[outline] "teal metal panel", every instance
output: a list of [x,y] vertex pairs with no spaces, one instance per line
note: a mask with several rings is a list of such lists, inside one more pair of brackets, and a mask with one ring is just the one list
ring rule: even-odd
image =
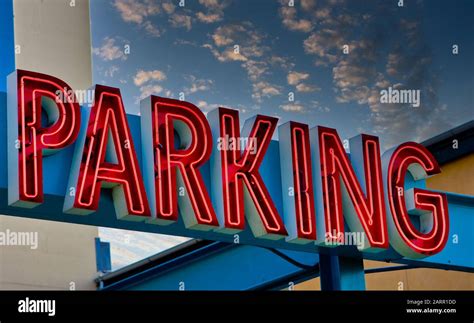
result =
[[13,10],[13,0],[1,0],[0,3],[0,92],[6,92],[6,84],[7,76],[15,70],[15,60],[14,37]]
[[[148,270],[122,280],[105,288],[105,289],[148,290],[242,290],[253,289],[263,284],[296,274],[305,270],[289,262],[267,249],[249,246],[215,243],[207,247],[193,252],[184,256],[178,257]],[[314,274],[317,274],[319,258],[317,254],[289,251],[281,251],[287,256],[307,266],[315,266]],[[293,281],[286,281],[286,287],[292,286]]]

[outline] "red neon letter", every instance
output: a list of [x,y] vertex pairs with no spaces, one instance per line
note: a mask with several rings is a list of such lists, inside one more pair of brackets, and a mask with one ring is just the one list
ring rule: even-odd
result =
[[[404,184],[407,171],[409,171],[416,181],[441,172],[437,162],[428,150],[420,144],[409,142],[399,146],[394,150],[389,163],[386,177],[388,193],[387,197],[391,212],[389,224],[389,232],[393,247],[403,256],[416,257],[424,257],[438,253],[443,249],[448,239],[449,225],[448,207],[446,194],[415,188],[405,192]],[[408,214],[419,215],[420,231],[414,226]]]
[[[242,153],[238,111],[219,107],[218,111],[219,125],[219,138],[224,144],[220,152],[220,156],[214,160],[213,164],[220,160],[222,187],[221,197],[214,193],[215,199],[222,201],[224,222],[224,226],[232,232],[243,230],[245,225],[244,216],[246,212],[252,229],[255,236],[260,237],[268,235],[273,238],[280,238],[287,235],[286,230],[268,191],[259,172],[259,167],[262,162],[277,124],[277,119],[267,116],[259,115],[246,122],[247,131],[253,125],[246,138],[247,144]],[[255,205],[244,203],[244,199],[251,199]],[[246,185],[245,198],[244,197],[244,182]]]
[[[33,207],[43,202],[43,151],[47,154],[66,147],[75,141],[80,129],[80,109],[71,88],[64,82],[51,76],[22,70],[18,70],[9,76],[9,87],[14,95],[9,98],[8,119],[9,154],[14,158],[9,158],[10,165],[9,188],[9,205],[25,207]],[[42,116],[46,116],[47,121],[50,125],[46,127],[42,127]]]
[[[295,122],[288,122],[279,127],[280,160],[281,164],[282,190],[285,224],[289,232],[287,241],[291,242],[293,241],[306,243],[316,239],[316,225],[311,160],[309,129],[308,125]],[[291,155],[287,153],[291,151]]]
[[[210,128],[204,115],[195,105],[187,102],[151,96],[151,122],[142,113],[142,122],[151,123],[152,143],[154,158],[155,172],[153,185],[149,188],[155,200],[156,214],[157,222],[169,223],[177,220],[179,211],[182,215],[187,228],[193,227],[203,229],[209,229],[218,227],[218,221],[203,179],[199,169],[209,159],[212,149],[212,136]],[[174,138],[176,130],[179,138]],[[150,104],[143,109],[150,109]]]
[[[351,139],[351,160],[357,160],[354,170],[344,149],[336,130],[331,128],[317,127],[315,155],[314,161],[319,169],[315,172],[322,189],[317,202],[324,210],[325,226],[324,238],[318,237],[331,243],[343,241],[344,229],[344,219],[345,218],[352,232],[364,232],[368,246],[361,248],[379,248],[384,249],[388,248],[388,240],[383,191],[383,180],[382,176],[379,144],[377,136],[361,135]],[[341,191],[341,178],[345,188]],[[359,182],[365,186],[364,191]],[[344,216],[343,218],[343,203],[344,205]]]
[[112,194],[118,219],[139,220],[143,217],[149,217],[150,213],[143,183],[121,96],[119,89],[103,86],[95,85],[95,102],[91,109],[90,116],[84,143],[82,153],[75,158],[81,158],[77,182],[74,203],[71,209],[65,206],[66,212],[86,214],[97,210],[99,202],[102,183],[108,188],[113,188]]

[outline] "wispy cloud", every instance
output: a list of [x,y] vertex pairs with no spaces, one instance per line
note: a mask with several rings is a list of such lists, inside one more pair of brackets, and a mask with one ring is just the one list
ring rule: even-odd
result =
[[187,95],[202,91],[206,91],[210,89],[214,82],[212,80],[208,79],[200,79],[196,77],[193,75],[187,75],[189,76],[185,76],[185,78],[190,84],[189,86],[184,89],[184,93]]
[[293,7],[283,6],[280,10],[280,14],[282,18],[283,25],[287,27],[288,29],[293,31],[308,32],[312,30],[313,26],[310,20],[304,19],[297,19],[297,10]]
[[218,61],[222,62],[235,61],[247,61],[247,58],[238,51],[232,48],[227,48],[222,51],[217,50],[215,47],[210,44],[205,44],[201,47],[206,48],[208,48]]
[[249,22],[244,22],[237,24],[230,24],[218,27],[211,36],[213,44],[208,43],[203,45],[204,48],[208,48],[218,61],[225,62],[240,61],[242,66],[246,71],[249,79],[252,83],[252,98],[258,102],[262,102],[262,99],[281,94],[281,87],[272,83],[264,78],[269,69],[269,65],[275,63],[277,59],[284,61],[283,57],[273,56],[275,61],[266,59],[271,49],[264,42],[266,35],[256,30],[253,24]]
[[[117,10],[120,14],[122,19],[126,22],[135,24],[142,28],[150,35],[154,37],[160,37],[163,31],[156,26],[152,23],[151,18],[158,15],[162,12],[162,8],[160,7],[159,2],[151,0],[114,0],[114,5]],[[170,5],[166,4],[167,8]]]
[[173,3],[169,2],[166,2],[162,4],[163,9],[167,14],[171,14],[175,12],[176,7]]
[[104,75],[111,78],[115,76],[114,75],[121,69],[118,66],[114,65],[113,65],[104,71]]
[[301,0],[301,6],[303,10],[309,11],[315,8],[316,2],[315,4],[315,0]]
[[157,95],[161,94],[164,90],[162,86],[157,84],[147,84],[145,85],[140,87],[140,95],[139,99],[141,100],[146,98],[152,95]]
[[289,85],[295,86],[297,92],[301,92],[306,93],[318,91],[321,89],[317,86],[305,83],[302,82],[306,80],[310,77],[310,73],[306,73],[291,71],[287,76],[287,81]]
[[156,95],[164,93],[164,95],[168,96],[172,96],[171,91],[165,89],[161,83],[162,81],[166,80],[167,77],[165,73],[159,70],[153,70],[147,71],[143,70],[139,70],[136,74],[133,79],[135,85],[139,88],[140,94],[136,99],[137,104],[141,100],[151,95]]
[[149,71],[139,70],[136,74],[134,78],[134,83],[136,86],[140,86],[150,81],[162,81],[166,79],[166,74],[163,72],[159,70],[153,70]]
[[188,30],[188,31],[191,30],[192,26],[192,18],[189,16],[185,14],[180,14],[174,13],[172,16],[171,14],[169,20],[171,24],[171,26],[172,26],[176,28],[184,28]]
[[308,84],[304,83],[299,83],[301,84],[297,84],[296,87],[297,92],[307,93],[319,91],[321,90],[321,88],[315,85]]
[[202,12],[198,12],[195,16],[199,19],[198,20],[204,23],[214,23],[222,20],[222,16],[218,14],[214,13],[209,13],[207,14]]
[[296,85],[300,83],[300,82],[309,78],[309,74],[308,73],[290,72],[287,77],[288,84],[291,85]]
[[149,36],[156,37],[161,37],[165,31],[165,27],[162,22],[168,20],[170,28],[183,28],[189,31],[192,29],[193,22],[198,22],[206,24],[210,24],[218,22],[222,20],[224,16],[224,9],[230,4],[230,0],[223,1],[211,0],[198,0],[202,8],[194,14],[191,10],[183,7],[177,7],[176,2],[169,0],[114,0],[113,5],[119,13],[123,21],[134,24],[146,31]]
[[265,81],[261,81],[254,84],[253,85],[253,93],[252,97],[258,101],[259,102],[265,97],[270,97],[278,95],[282,94],[281,93],[281,87],[278,86]]
[[215,23],[221,21],[224,17],[224,10],[231,2],[227,0],[223,1],[213,0],[199,0],[199,3],[204,7],[205,11],[200,11],[196,13],[196,17],[200,22],[208,24]]
[[142,27],[150,36],[155,37],[159,37],[163,34],[163,30],[162,30],[156,26],[150,21],[145,21],[142,25]]
[[[405,140],[420,140],[442,129],[449,127],[443,117],[443,105],[439,104],[436,90],[437,78],[430,52],[422,35],[419,22],[402,18],[395,14],[386,3],[365,13],[348,15],[344,6],[338,8],[339,13],[335,13],[329,3],[327,7],[318,6],[321,28],[313,32],[303,43],[305,52],[316,57],[315,65],[331,67],[337,102],[344,103],[355,103],[368,107],[370,111],[368,120],[372,127],[372,132],[385,135],[387,147]],[[420,90],[422,94],[421,106],[416,109],[405,104],[393,103],[381,103],[379,92],[389,86],[399,89],[407,89]],[[377,16],[383,16],[385,24],[391,27],[381,28]],[[349,50],[348,54],[343,54],[342,49],[343,45],[347,45]],[[390,38],[390,43],[385,41]]]
[[218,104],[211,104],[206,101],[202,100],[199,100],[196,104],[196,106],[200,108],[203,112],[207,114],[207,112],[208,112],[224,105]]
[[326,65],[329,63],[335,63],[337,59],[339,53],[334,53],[337,52],[342,51],[342,45],[344,45],[344,37],[337,30],[333,29],[325,28],[326,29],[321,29],[310,35],[304,42],[304,49],[306,53],[315,55],[319,58],[316,61],[316,65]]
[[101,46],[102,47],[93,48],[92,50],[93,54],[99,57],[104,61],[123,60],[127,60],[127,55],[124,54],[124,48],[116,45],[116,39],[108,37],[105,37]]
[[162,17],[168,17],[169,26],[173,28],[184,28],[187,30],[191,30],[192,26],[192,18],[189,14],[189,10],[185,9],[182,9],[178,12],[176,5],[171,1],[139,0],[114,0],[114,5],[121,17],[125,22],[134,24],[146,31],[149,36],[156,37],[160,37],[165,31],[164,25],[158,26],[158,23],[163,21]]
[[124,21],[129,22],[133,22],[139,24],[143,23],[147,18],[159,14],[161,11],[158,2],[150,0],[138,1],[140,0],[115,0],[114,4],[116,8],[120,13]]

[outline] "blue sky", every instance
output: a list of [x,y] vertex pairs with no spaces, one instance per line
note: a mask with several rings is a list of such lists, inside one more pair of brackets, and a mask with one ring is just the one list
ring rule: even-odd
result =
[[[398,6],[398,0],[294,0],[294,7],[288,6],[289,0],[186,0],[184,7],[177,6],[180,0],[95,0],[91,2],[91,11],[94,82],[120,88],[128,113],[138,114],[140,99],[151,94],[175,98],[184,92],[185,98],[207,112],[220,105],[240,110],[242,120],[258,113],[278,116],[281,122],[292,120],[337,128],[342,139],[349,138],[361,132],[378,135],[385,149],[403,141],[421,141],[474,118],[473,95],[472,90],[474,86],[473,39],[474,2],[469,0],[448,2],[439,0],[421,1],[405,0],[403,8]],[[158,251],[153,247],[155,235],[131,234],[139,246],[131,251],[123,245],[124,235],[130,238],[128,233],[102,229],[102,236],[112,241],[116,249],[116,267]],[[389,88],[419,90],[421,94],[421,105],[416,109],[409,104],[385,104],[380,102],[380,91]],[[160,237],[166,240],[165,247],[181,240]],[[453,44],[460,46],[458,55],[452,54]],[[289,101],[289,92],[294,93],[294,101]],[[343,53],[344,45],[348,45],[349,53]],[[139,244],[148,246],[140,249]]]

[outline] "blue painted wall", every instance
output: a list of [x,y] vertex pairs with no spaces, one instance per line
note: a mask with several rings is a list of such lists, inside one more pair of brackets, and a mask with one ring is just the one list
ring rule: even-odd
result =
[[179,257],[133,276],[106,287],[105,289],[116,290],[181,290],[238,290],[254,289],[271,282],[278,280],[282,281],[280,288],[289,287],[292,282],[296,285],[297,281],[292,281],[292,276],[304,271],[310,276],[312,271],[316,277],[319,273],[317,267],[320,258],[316,254],[288,251],[281,251],[287,256],[307,266],[312,266],[316,265],[314,270],[303,269],[290,263],[266,249],[249,246],[237,245],[227,245],[222,248],[211,245],[202,249],[198,250],[183,257]]
[[0,0],[0,92],[6,92],[6,79],[7,75],[14,71],[15,67],[15,61],[13,19],[13,0]]

